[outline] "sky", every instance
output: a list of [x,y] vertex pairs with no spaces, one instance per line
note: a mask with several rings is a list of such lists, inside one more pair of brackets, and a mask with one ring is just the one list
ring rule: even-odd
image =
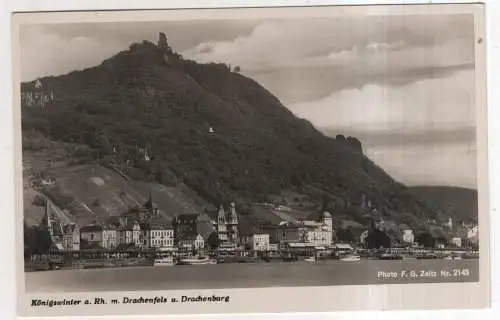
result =
[[362,141],[365,154],[397,180],[408,185],[446,185],[476,188],[475,108],[474,101],[474,32],[472,15],[393,16],[347,17],[276,20],[215,20],[90,24],[38,25],[23,26],[20,33],[21,55],[21,77],[23,81],[30,81],[42,76],[63,74],[74,70],[95,66],[135,42],[146,40],[156,41],[160,30],[165,33],[172,48],[188,58],[201,62],[224,62],[241,68],[243,74],[256,80],[280,99],[283,104],[299,117],[307,119],[327,135],[343,134],[356,136]]

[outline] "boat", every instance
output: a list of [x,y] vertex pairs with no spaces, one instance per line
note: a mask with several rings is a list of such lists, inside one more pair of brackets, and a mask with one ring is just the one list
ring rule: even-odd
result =
[[183,258],[179,260],[178,265],[196,265],[213,264],[217,264],[217,260],[216,259],[212,259],[208,257],[205,257],[200,256],[193,258],[194,257]]
[[381,254],[379,257],[380,260],[401,260],[404,258],[401,256],[396,254],[390,253],[383,253],[385,254]]
[[453,260],[453,257],[450,255],[446,256],[442,259],[447,260]]
[[310,256],[312,257],[306,257],[304,260],[304,261],[309,262],[316,262],[317,260],[315,256]]
[[361,259],[359,255],[353,254],[349,254],[345,256],[340,259],[342,261],[360,261],[360,259]]
[[156,267],[162,267],[173,266],[175,265],[175,261],[173,257],[169,256],[158,256],[160,257],[156,257],[154,260],[153,266]]

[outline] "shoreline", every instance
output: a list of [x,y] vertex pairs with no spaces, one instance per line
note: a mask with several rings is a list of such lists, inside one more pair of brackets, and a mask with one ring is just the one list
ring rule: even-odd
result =
[[[59,272],[25,272],[25,287],[27,292],[82,292],[107,291],[189,290],[240,288],[323,286],[393,284],[479,282],[479,260],[362,260],[353,262],[331,261],[317,263],[297,262],[227,264],[213,265],[193,265],[178,267],[143,267],[57,270]],[[410,277],[413,271],[416,277]],[[463,273],[456,274],[457,270]]]

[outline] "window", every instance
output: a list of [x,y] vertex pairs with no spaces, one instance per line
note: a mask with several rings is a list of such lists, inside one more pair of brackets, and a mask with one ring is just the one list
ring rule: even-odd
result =
[[90,240],[93,241],[94,239],[94,234],[91,234],[90,236]]

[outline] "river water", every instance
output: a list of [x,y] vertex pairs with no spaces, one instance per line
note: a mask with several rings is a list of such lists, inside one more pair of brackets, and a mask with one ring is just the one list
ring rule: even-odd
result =
[[139,267],[108,269],[65,270],[32,272],[26,272],[26,292],[74,292],[119,291],[183,290],[194,289],[247,288],[270,287],[309,286],[356,285],[410,283],[462,282],[479,282],[479,260],[364,260],[353,262],[331,260],[314,263],[303,262],[285,262],[230,264],[162,267]]

